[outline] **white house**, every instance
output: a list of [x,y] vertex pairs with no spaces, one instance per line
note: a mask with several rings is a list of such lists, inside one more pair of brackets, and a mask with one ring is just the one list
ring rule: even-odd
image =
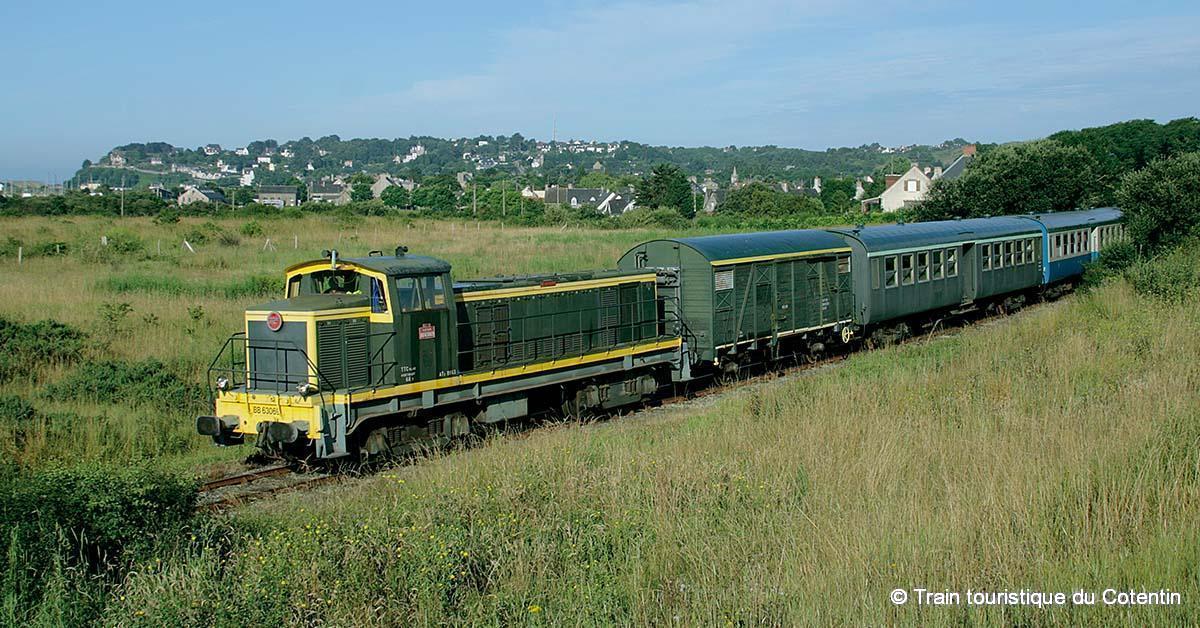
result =
[[883,193],[876,197],[861,200],[863,212],[876,208],[888,213],[897,211],[908,205],[923,201],[928,193],[932,179],[924,173],[917,163],[913,163],[907,172],[901,175],[893,174],[886,175],[886,187]]

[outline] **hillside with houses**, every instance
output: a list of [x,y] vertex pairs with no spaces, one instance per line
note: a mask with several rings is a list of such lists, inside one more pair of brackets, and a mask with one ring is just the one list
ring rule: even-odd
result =
[[789,194],[820,195],[822,179],[847,179],[846,196],[858,201],[884,192],[876,180],[893,172],[902,173],[915,163],[927,178],[953,164],[968,143],[960,138],[939,144],[887,147],[877,144],[817,151],[771,146],[743,147],[663,147],[626,141],[606,142],[577,140],[541,141],[517,135],[450,139],[423,137],[343,140],[337,136],[286,141],[262,140],[235,147],[210,144],[188,149],[161,142],[131,143],[117,147],[94,161],[86,161],[68,185],[100,194],[102,190],[143,189],[177,201],[251,202],[283,206],[315,201],[343,204],[366,197],[352,197],[355,182],[368,182],[372,198],[380,199],[387,187],[398,186],[410,194],[432,177],[453,177],[462,191],[469,185],[507,180],[526,198],[576,207],[588,205],[605,214],[618,214],[633,206],[632,185],[656,164],[673,164],[685,173],[707,211],[713,211],[729,191],[758,182]]

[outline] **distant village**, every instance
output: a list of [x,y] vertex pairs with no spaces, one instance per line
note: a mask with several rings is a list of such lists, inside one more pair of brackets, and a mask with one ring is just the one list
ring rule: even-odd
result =
[[[85,170],[89,167],[134,174],[157,180],[143,187],[160,198],[183,206],[195,203],[230,204],[235,200],[225,197],[230,188],[251,190],[254,203],[278,207],[296,206],[305,202],[343,205],[351,202],[355,182],[369,176],[371,197],[379,200],[389,188],[397,186],[410,193],[422,185],[416,178],[378,171],[378,157],[370,164],[356,164],[354,159],[339,159],[309,139],[307,144],[262,142],[230,149],[211,143],[195,150],[177,149],[168,145],[130,145],[134,150],[113,149],[96,164],[85,162]],[[492,146],[490,140],[454,140],[447,157],[447,146],[438,146],[443,162],[453,160],[469,167],[454,174],[462,193],[473,187],[476,173],[502,171],[536,174],[552,156],[564,155],[559,168],[576,169],[575,163],[593,162],[586,171],[601,173],[632,143],[571,141],[565,142],[524,141],[521,151]],[[893,212],[924,199],[935,180],[959,178],[975,157],[976,145],[964,143],[949,166],[925,165],[912,160],[907,170],[886,173],[882,192],[868,198],[867,191],[877,180],[871,175],[856,176],[853,200],[865,211]],[[523,198],[575,208],[588,208],[604,215],[620,215],[636,206],[634,191],[630,185],[598,187],[554,184],[544,175],[540,185],[527,184],[519,191]],[[785,194],[820,197],[823,178],[757,177],[740,175],[735,164],[728,179],[715,180],[713,169],[688,177],[693,194],[704,199],[699,211],[715,213],[731,191],[759,182]],[[21,190],[0,188],[0,193],[30,195],[61,193],[70,187],[96,195],[123,189],[108,182],[78,179],[73,184]],[[400,169],[430,159],[430,148],[416,141],[404,153],[392,155],[385,167]],[[881,155],[900,155],[919,146],[887,147],[873,145],[870,149]],[[160,182],[166,178],[183,182],[174,184]],[[282,177],[289,180],[288,184],[277,183]]]

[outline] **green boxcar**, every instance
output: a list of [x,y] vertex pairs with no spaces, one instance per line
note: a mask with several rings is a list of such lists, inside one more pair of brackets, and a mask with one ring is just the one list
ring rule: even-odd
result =
[[854,302],[851,280],[850,249],[840,238],[822,231],[799,230],[656,240],[640,244],[624,254],[617,265],[624,270],[652,269],[673,280],[674,299],[668,298],[666,318],[670,320],[674,306],[690,350],[697,362],[715,362],[750,350],[777,349],[782,338],[819,330],[835,330],[851,319]]

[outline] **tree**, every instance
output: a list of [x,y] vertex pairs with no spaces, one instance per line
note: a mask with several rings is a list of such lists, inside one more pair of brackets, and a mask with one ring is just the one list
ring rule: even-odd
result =
[[381,194],[381,199],[384,204],[396,208],[409,207],[411,204],[411,194],[402,186],[398,185],[394,185],[386,188]]
[[373,197],[373,193],[371,189],[371,184],[367,183],[359,182],[353,184],[351,190],[351,200],[355,202],[363,202],[370,201]]
[[851,178],[830,178],[823,182],[820,198],[824,207],[832,211],[847,211],[854,205],[853,198],[855,191],[855,180]]
[[240,187],[233,190],[232,199],[235,204],[240,206],[254,202],[255,198],[254,192],[249,187]]
[[692,213],[691,188],[683,172],[678,166],[663,163],[655,166],[648,177],[643,178],[635,188],[635,200],[641,207],[663,207],[675,209],[687,217]]
[[1117,205],[1125,212],[1129,237],[1132,241],[1153,251],[1178,244],[1191,235],[1200,235],[1200,151],[1155,161],[1143,169],[1128,173],[1122,179],[1116,191]]
[[933,186],[927,199],[911,211],[915,220],[938,220],[959,217],[980,217],[1071,210],[1088,206],[1096,199],[1096,161],[1088,151],[1080,147],[1069,147],[1053,139],[1002,146],[982,153],[960,178],[948,181],[938,179]]
[[820,200],[812,197],[782,192],[760,182],[755,182],[729,192],[725,200],[718,208],[719,213],[736,214],[749,217],[792,217],[808,214],[821,214],[824,208]]
[[432,175],[423,179],[422,183],[412,194],[412,205],[419,208],[430,209],[447,213],[455,211],[457,194],[460,188],[454,175],[448,174]]

